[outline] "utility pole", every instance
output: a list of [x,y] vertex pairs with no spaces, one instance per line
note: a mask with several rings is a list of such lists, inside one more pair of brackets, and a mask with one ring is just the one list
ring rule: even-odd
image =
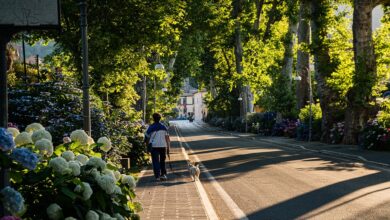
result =
[[[0,127],[7,128],[8,122],[8,99],[7,78],[7,70],[6,47],[7,44],[10,40],[12,35],[7,33],[3,34],[0,34]],[[9,173],[9,167],[0,167],[0,190],[10,185],[9,178],[10,180]],[[0,216],[4,216],[8,214],[2,205],[0,203]]]
[[309,89],[309,100],[310,98],[309,103],[309,136],[308,140],[310,143],[312,136],[312,109],[313,99],[312,86],[311,77],[311,73],[308,69],[308,73]]
[[39,56],[37,53],[36,58],[36,65],[38,78],[38,82],[40,82],[40,77],[41,79],[40,75],[39,64]]
[[90,106],[89,87],[88,64],[88,52],[87,29],[87,5],[86,0],[80,0],[79,4],[80,8],[80,23],[82,43],[82,68],[83,88],[82,86],[83,92],[83,128],[88,135],[91,135],[91,125]]
[[23,53],[23,57],[24,73],[25,82],[27,85],[27,75],[26,60],[25,45],[24,33],[23,35],[22,33],[22,43]]
[[143,83],[142,98],[142,103],[143,107],[142,105],[143,113],[143,120],[145,124],[146,121],[146,110],[147,102],[146,98],[147,90],[146,92],[147,87],[146,80],[146,75],[144,75],[143,78]]

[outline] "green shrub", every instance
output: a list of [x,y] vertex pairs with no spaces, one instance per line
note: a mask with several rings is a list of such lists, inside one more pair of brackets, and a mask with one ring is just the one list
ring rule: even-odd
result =
[[[312,140],[319,140],[321,136],[321,131],[322,115],[322,111],[319,103],[315,104],[312,104]],[[305,107],[301,109],[299,115],[300,123],[301,125],[297,127],[299,127],[298,132],[303,132],[308,133],[309,128],[310,116],[310,105],[306,105]],[[297,134],[298,137],[303,138],[308,138],[308,134],[301,133],[303,134]]]
[[377,116],[378,122],[380,125],[386,128],[390,128],[390,99],[388,98],[387,98],[381,103],[380,110]]

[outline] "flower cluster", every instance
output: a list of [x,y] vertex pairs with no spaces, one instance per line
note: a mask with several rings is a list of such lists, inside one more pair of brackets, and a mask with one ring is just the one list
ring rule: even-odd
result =
[[39,159],[37,155],[26,148],[15,148],[9,157],[18,162],[28,169],[33,170],[36,168],[37,164],[39,161]]
[[32,144],[33,143],[32,138],[32,134],[28,132],[21,132],[20,134],[15,137],[15,142],[16,146],[21,146],[29,144]]
[[71,133],[70,138],[72,141],[76,141],[80,143],[82,145],[88,145],[89,141],[90,142],[88,134],[83,130],[76,130]]
[[336,144],[341,143],[342,140],[344,136],[344,122],[339,122],[335,124],[334,124],[332,129],[330,130],[330,134],[331,142],[332,144]]
[[361,143],[365,148],[373,150],[389,150],[390,148],[390,129],[386,128],[379,124],[377,120],[375,119],[368,121],[368,122],[361,135],[362,136],[360,145]]
[[112,147],[111,141],[106,137],[102,137],[98,139],[97,143],[100,144],[101,144],[100,149],[105,152],[108,152]]
[[91,196],[93,193],[93,191],[89,183],[85,182],[82,182],[81,185],[77,185],[75,189],[74,190],[75,192],[82,193],[82,196],[83,200],[88,200]]
[[42,139],[46,139],[52,141],[52,137],[50,133],[44,129],[38,129],[40,130],[36,130],[32,133],[31,138],[34,143]]
[[19,131],[17,128],[13,127],[9,127],[8,126],[7,131],[12,134],[13,138],[14,138],[21,133]]
[[71,168],[69,168],[69,164],[67,160],[62,157],[57,157],[52,159],[51,159],[49,163],[49,167],[51,167],[55,173],[57,173],[63,175],[68,174],[72,172]]
[[8,151],[14,148],[15,146],[15,145],[12,134],[5,129],[4,128],[0,128],[0,149],[3,151]]
[[8,186],[7,186],[0,191],[1,198],[3,205],[3,206],[6,210],[12,214],[16,214],[21,212],[24,208],[24,200],[22,196],[19,192]]

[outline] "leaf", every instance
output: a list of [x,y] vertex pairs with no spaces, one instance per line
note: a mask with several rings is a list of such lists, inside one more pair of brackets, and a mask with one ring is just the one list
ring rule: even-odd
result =
[[62,193],[67,196],[73,200],[75,200],[78,196],[78,194],[77,194],[68,188],[66,187],[62,187],[61,190]]
[[23,174],[20,172],[10,172],[10,174],[11,180],[17,183],[18,183],[22,182],[23,178]]
[[47,178],[51,176],[51,168],[48,167],[41,170],[36,173],[34,172],[30,172],[26,175],[23,177],[25,182],[29,184],[36,184],[43,181]]
[[60,156],[62,153],[62,152],[66,151],[66,147],[64,145],[60,145],[58,146],[57,146],[54,152],[54,153],[56,156]]
[[105,210],[106,209],[105,194],[104,192],[100,191],[99,191],[95,193],[95,196],[98,203],[102,210]]

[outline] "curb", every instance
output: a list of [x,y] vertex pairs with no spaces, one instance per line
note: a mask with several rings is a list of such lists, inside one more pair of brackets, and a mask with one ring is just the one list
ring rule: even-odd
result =
[[331,156],[333,156],[350,160],[355,160],[383,167],[388,168],[390,168],[390,164],[382,163],[374,161],[368,160],[364,157],[350,154],[338,152],[327,150],[322,150],[310,149],[298,144],[285,143],[277,141],[267,140],[259,138],[253,137],[249,137],[242,136],[238,134],[232,134],[234,133],[214,129],[211,127],[202,126],[202,125],[198,123],[193,123],[196,125],[200,127],[212,130],[216,132],[217,132],[241,138],[252,140],[260,141],[270,143],[283,145],[291,148],[313,152]]

